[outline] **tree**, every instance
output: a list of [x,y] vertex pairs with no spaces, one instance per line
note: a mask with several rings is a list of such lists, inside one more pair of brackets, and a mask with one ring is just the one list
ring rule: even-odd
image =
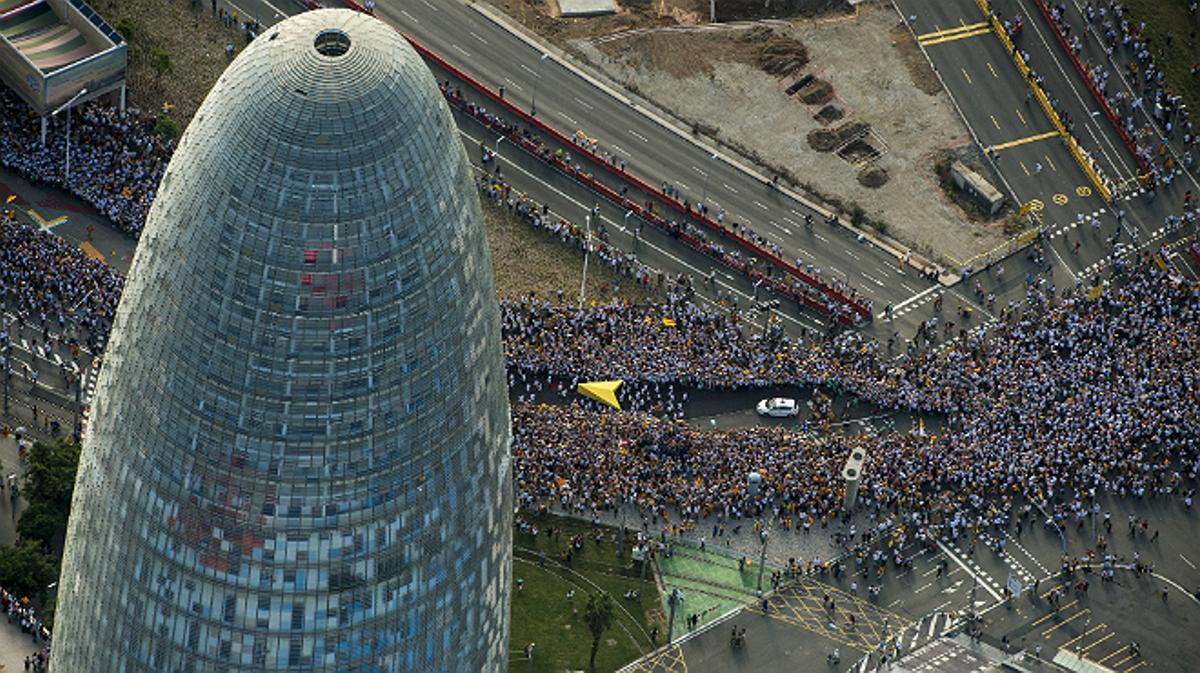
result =
[[611,626],[613,619],[613,605],[610,595],[604,592],[590,594],[584,612],[584,619],[592,636],[589,669],[591,673],[595,673],[595,662],[601,637]]
[[46,442],[36,442],[29,453],[24,494],[29,506],[18,521],[18,530],[25,539],[51,545],[65,534],[70,509],[80,452],[79,444],[59,439]]
[[155,72],[159,84],[161,84],[162,77],[173,72],[173,63],[170,54],[165,50],[159,47],[155,47],[151,49],[149,56],[149,64]]
[[80,445],[70,441],[58,439],[45,442],[35,442],[29,454],[26,481],[25,496],[30,504],[43,503],[52,509],[65,513],[69,511],[71,502],[80,453]]
[[18,547],[0,547],[0,585],[18,597],[25,596],[33,597],[45,590],[48,585],[56,579],[56,571],[45,555],[41,553],[36,542],[27,542]]
[[177,138],[179,134],[179,128],[177,122],[170,116],[166,114],[161,114],[156,117],[155,132],[164,138],[173,139]]

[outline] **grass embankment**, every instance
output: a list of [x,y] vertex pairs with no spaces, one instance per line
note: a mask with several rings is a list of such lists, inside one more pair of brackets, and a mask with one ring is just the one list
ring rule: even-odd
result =
[[174,106],[171,114],[182,131],[228,64],[224,51],[227,44],[233,44],[238,52],[245,44],[241,31],[225,28],[211,12],[211,0],[202,0],[196,9],[191,9],[191,0],[94,0],[89,4],[111,25],[126,38],[129,46],[128,81],[128,96],[131,104],[147,112],[158,112],[166,102]]
[[[1156,64],[1164,73],[1166,89],[1182,96],[1190,111],[1200,110],[1200,76],[1193,76],[1191,72],[1192,66],[1200,62],[1200,14],[1192,14],[1188,9],[1189,2],[1182,0],[1123,0],[1122,4],[1128,11],[1127,15],[1132,26],[1144,21],[1146,25],[1145,34],[1151,38],[1152,52]],[[1170,44],[1167,43],[1168,32],[1173,34]]]
[[[662,643],[665,636],[660,596],[650,569],[647,573],[644,590],[637,601],[624,598],[625,591],[638,589],[640,564],[631,560],[629,544],[625,545],[622,561],[616,557],[615,529],[607,527],[595,528],[585,522],[558,517],[522,515],[525,520],[537,525],[542,532],[536,539],[530,533],[514,532],[514,584],[517,578],[523,579],[523,590],[513,589],[510,673],[526,673],[528,662],[521,651],[529,641],[536,644],[532,671],[543,673],[560,673],[565,670],[587,670],[591,639],[583,614],[589,592],[604,591],[611,595],[615,607],[613,627],[603,635],[597,657],[597,672],[614,671],[655,648],[648,635],[656,624],[659,628],[658,642]],[[574,554],[570,566],[560,561],[560,553],[570,547],[572,537],[578,533],[585,537],[583,548]],[[552,540],[545,532],[549,528],[562,528],[562,536]],[[597,530],[603,533],[598,543],[593,536]],[[575,590],[574,598],[569,602],[566,593]]]
[[[567,301],[577,301],[582,272],[583,256],[581,252],[562,243],[550,233],[536,229],[502,207],[483,199],[483,212],[498,294],[502,298],[514,298],[532,293],[544,297],[555,297],[561,288]],[[586,300],[603,300],[616,296],[635,303],[651,301],[655,295],[651,290],[636,285],[631,279],[621,278],[620,290],[615,289],[616,275],[594,256],[589,261]]]

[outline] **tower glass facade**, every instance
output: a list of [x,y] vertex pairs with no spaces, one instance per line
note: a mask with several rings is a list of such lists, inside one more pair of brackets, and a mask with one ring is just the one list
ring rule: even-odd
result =
[[344,10],[317,10],[291,18],[265,32],[232,63],[196,114],[166,172],[131,269],[93,402],[67,537],[51,666],[54,673],[249,671],[502,671],[507,667],[512,505],[508,410],[500,352],[498,315],[479,206],[451,116],[427,67],[396,32],[372,18]]

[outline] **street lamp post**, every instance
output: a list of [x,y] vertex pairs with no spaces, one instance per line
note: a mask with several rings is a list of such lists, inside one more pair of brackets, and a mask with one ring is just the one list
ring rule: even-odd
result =
[[88,89],[85,87],[62,105],[51,113],[51,116],[55,116],[60,112],[65,109],[67,110],[67,119],[66,142],[65,161],[64,184],[69,186],[70,178],[70,159],[71,137],[71,119],[70,108],[78,99],[88,93]]
[[590,241],[591,235],[591,228],[590,226],[594,210],[588,212],[585,222],[586,231],[584,243],[585,251],[579,297],[579,305],[582,307],[584,303],[586,279],[591,245]]
[[667,644],[670,644],[673,640],[673,632],[675,620],[676,608],[681,599],[681,595],[678,588],[673,588],[668,600],[669,600],[670,612],[669,616]]
[[757,583],[757,590],[761,593],[764,572],[765,568],[765,559],[769,533],[764,529],[762,533],[762,547],[760,557],[759,569]]
[[537,89],[543,62],[549,57],[549,53],[543,53],[540,57],[538,62],[537,69],[535,73],[535,80],[533,84],[531,103],[531,116],[536,116],[537,113],[536,98]]

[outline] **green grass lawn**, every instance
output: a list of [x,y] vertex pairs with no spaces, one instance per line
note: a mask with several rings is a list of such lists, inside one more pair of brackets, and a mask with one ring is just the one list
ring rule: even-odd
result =
[[[589,591],[604,591],[610,593],[615,609],[614,625],[602,638],[597,658],[597,671],[614,671],[653,649],[648,633],[656,623],[662,624],[662,603],[653,577],[648,569],[644,590],[638,601],[624,599],[624,593],[639,586],[640,563],[631,562],[627,544],[623,562],[618,562],[613,528],[601,527],[602,539],[598,544],[592,537],[596,529],[585,522],[558,517],[518,515],[543,530],[553,527],[563,528],[560,540],[551,540],[544,532],[535,539],[531,534],[514,531],[514,575],[509,670],[513,673],[524,673],[530,668],[522,650],[528,642],[536,643],[532,671],[544,673],[559,673],[570,670],[587,670],[591,639],[582,615]],[[582,534],[586,540],[582,550],[574,555],[570,567],[560,562],[560,552],[567,548],[571,535]],[[660,625],[659,643],[665,638],[665,626]],[[518,592],[515,585],[518,578],[523,580],[523,589]],[[572,602],[567,601],[568,590],[576,591]],[[578,613],[572,614],[572,603]]]
[[[662,581],[668,593],[677,587],[683,594],[685,601],[676,609],[675,622],[675,632],[682,633],[686,628],[686,616],[693,614],[701,615],[700,626],[757,599],[758,559],[753,559],[745,568],[739,571],[737,558],[709,550],[704,551],[691,547],[676,545],[674,554],[669,558],[658,559]],[[763,582],[766,587],[770,587],[768,570]]]
[[[1152,50],[1156,64],[1163,70],[1167,88],[1182,96],[1190,111],[1200,110],[1200,77],[1193,77],[1190,72],[1192,65],[1200,62],[1200,25],[1188,10],[1189,0],[1121,0],[1127,10],[1132,26],[1142,21],[1146,22],[1146,31],[1152,39]],[[1173,39],[1169,48],[1166,43],[1167,32],[1173,33]]]

